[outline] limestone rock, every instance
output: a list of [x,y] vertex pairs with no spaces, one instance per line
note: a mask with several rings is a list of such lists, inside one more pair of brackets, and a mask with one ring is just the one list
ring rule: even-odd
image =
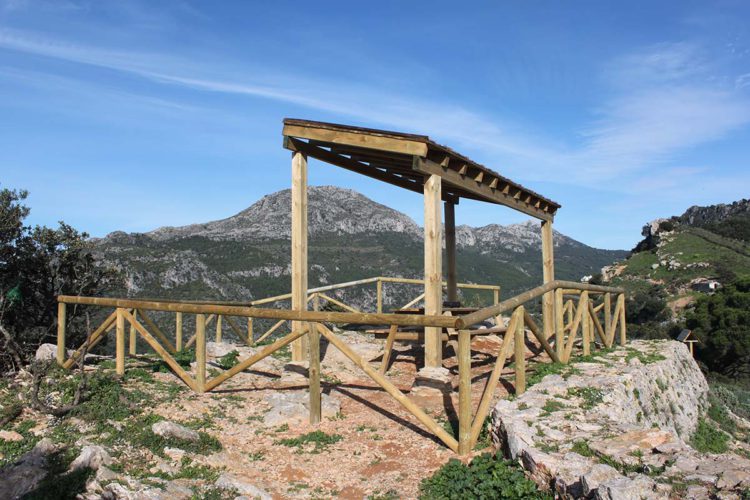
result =
[[200,435],[195,431],[187,428],[179,424],[169,421],[161,421],[152,425],[152,432],[157,435],[167,438],[175,438],[194,442],[200,440]]
[[0,430],[0,440],[12,442],[18,442],[23,440],[25,438],[21,434],[15,431]]
[[33,449],[25,454],[14,464],[0,470],[0,493],[6,496],[2,498],[19,498],[36,488],[39,483],[47,476],[48,456],[57,451],[57,447],[47,438],[40,441]]
[[73,471],[88,468],[93,470],[97,470],[104,465],[110,465],[112,461],[111,457],[103,447],[95,445],[88,445],[83,448],[78,456],[70,465],[69,470]]
[[[271,407],[264,417],[263,421],[266,426],[273,427],[285,424],[300,423],[308,421],[309,417],[309,395],[301,392],[275,392],[267,395],[265,400]],[[340,401],[332,396],[325,394],[321,394],[321,416],[324,418],[334,418],[340,411]]]
[[452,384],[450,371],[446,368],[442,367],[423,367],[418,372],[412,387],[412,392],[426,389],[431,390],[435,390],[446,393],[452,392]]
[[619,472],[611,466],[604,464],[596,464],[587,472],[580,477],[583,495],[587,497],[593,495],[598,489],[601,484],[621,476]]
[[598,488],[594,497],[598,500],[634,500],[668,498],[668,496],[658,492],[654,481],[644,476],[638,476],[633,479],[621,476],[605,482]]
[[271,500],[272,496],[262,489],[241,479],[235,475],[227,473],[224,473],[219,477],[215,483],[216,487],[227,490],[235,490],[244,496],[247,496],[254,499],[267,500]]

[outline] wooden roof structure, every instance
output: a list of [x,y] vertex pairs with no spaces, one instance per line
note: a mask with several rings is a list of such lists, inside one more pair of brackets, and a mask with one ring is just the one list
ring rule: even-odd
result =
[[442,145],[436,143],[426,136],[321,122],[286,118],[283,127],[284,147],[328,163],[419,193],[423,194],[425,179],[432,175],[438,175],[443,179],[441,196],[444,201],[456,204],[463,198],[504,205],[544,221],[552,221],[559,204]]

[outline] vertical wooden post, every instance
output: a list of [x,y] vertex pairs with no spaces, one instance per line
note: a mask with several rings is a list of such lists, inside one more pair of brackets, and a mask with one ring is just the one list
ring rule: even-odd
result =
[[205,314],[196,314],[196,340],[195,345],[196,367],[196,384],[198,392],[201,393],[205,392],[206,374],[206,318]]
[[525,357],[525,337],[524,306],[520,306],[513,312],[517,315],[516,328],[514,335],[514,355],[515,375],[516,395],[520,395],[525,392],[526,384],[526,379],[525,372],[526,368]]
[[309,409],[310,407],[309,420],[310,424],[319,424],[321,420],[321,401],[320,378],[320,336],[316,323],[308,322],[309,352],[309,367],[308,371],[309,383]]
[[586,356],[590,354],[591,332],[590,325],[591,327],[591,322],[589,308],[589,299],[587,291],[582,291],[579,302],[579,308],[582,308],[581,324],[582,334],[582,339],[583,355]]
[[116,375],[124,375],[125,369],[125,326],[123,312],[122,308],[118,308],[116,312]]
[[66,304],[62,302],[58,302],[57,327],[57,363],[62,366],[65,362],[66,358],[66,317],[67,315]]
[[500,301],[500,290],[496,289],[494,289],[493,292],[493,305],[497,305]]
[[625,295],[620,293],[617,300],[621,303],[620,310],[619,328],[620,332],[620,345],[625,347],[626,341],[626,322],[625,299]]
[[222,321],[223,317],[222,315],[217,315],[216,322],[216,337],[215,341],[218,343],[222,343],[223,329]]
[[[307,217],[308,213],[307,200],[307,157],[300,152],[293,152],[292,157],[291,216],[292,220],[291,237],[291,275],[292,310],[307,310],[308,266],[308,224]],[[292,361],[303,361],[307,356],[309,336],[303,336],[292,343]],[[302,323],[295,320],[292,324],[292,332],[299,332],[302,328]]]
[[604,294],[603,311],[604,309],[604,322],[605,338],[607,343],[606,347],[610,347],[609,343],[613,336],[611,330],[612,313],[611,306],[611,293],[608,292]]
[[253,323],[253,318],[248,316],[247,321],[247,340],[248,344],[252,345],[254,344]]
[[377,307],[377,313],[382,313],[383,309],[382,282],[379,278],[376,282]]
[[[552,220],[548,221],[542,221],[541,226],[542,259],[543,263],[543,281],[545,284],[555,279],[554,274],[554,256],[553,233]],[[550,338],[555,330],[554,323],[554,292],[551,291],[543,295],[542,304],[543,332],[546,339]]]
[[175,348],[177,352],[181,352],[183,348],[183,312],[177,312],[175,319],[175,340],[176,338]]
[[444,204],[445,228],[445,240],[447,272],[446,280],[447,282],[447,300],[453,302],[458,301],[457,277],[456,260],[456,245],[455,222],[455,204],[447,201]]
[[[442,263],[441,212],[440,208],[441,200],[441,177],[437,175],[430,175],[426,180],[424,186],[424,245],[425,315],[442,315]],[[441,327],[425,327],[425,366],[432,367],[442,367],[442,350]]]
[[[137,333],[135,327],[131,324],[129,328],[129,354],[134,357],[137,353]],[[137,319],[137,310],[132,310],[132,315],[134,319]]]
[[564,329],[565,323],[564,318],[563,289],[558,287],[555,291],[555,309],[554,313],[555,321],[555,349],[558,359],[562,360],[565,347],[564,344]]
[[471,439],[472,415],[471,376],[471,338],[469,330],[458,330],[458,354],[459,390],[459,455],[465,455],[470,453]]

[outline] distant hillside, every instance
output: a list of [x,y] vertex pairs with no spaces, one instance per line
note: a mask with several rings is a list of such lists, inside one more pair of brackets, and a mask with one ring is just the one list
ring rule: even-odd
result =
[[[97,252],[102,259],[120,269],[126,276],[126,290],[111,291],[132,296],[204,299],[245,300],[289,292],[290,266],[290,191],[285,190],[267,196],[240,213],[223,220],[174,228],[162,228],[146,233],[113,233],[97,241]],[[377,203],[352,190],[325,186],[309,188],[309,243],[310,287],[379,275],[410,277],[420,277],[422,273],[422,229],[407,215]],[[492,225],[476,228],[460,225],[457,230],[459,280],[502,285],[504,298],[541,283],[541,244],[539,223],[530,222],[506,226]],[[626,255],[623,251],[598,250],[558,233],[554,236],[557,275],[562,279],[578,280],[582,276],[597,272],[602,266]],[[396,305],[404,297],[416,295],[415,289],[398,291],[392,288],[387,301]]]
[[[708,292],[712,282],[725,284],[750,275],[750,200],[743,200],[733,203],[703,207],[693,206],[682,215],[653,221],[643,228],[644,239],[638,244],[630,257],[621,263],[603,269],[603,280],[628,288],[632,296],[639,293],[663,299],[668,303],[676,318],[681,315],[681,311],[698,297]],[[654,311],[644,311],[644,319],[648,312],[654,317]]]

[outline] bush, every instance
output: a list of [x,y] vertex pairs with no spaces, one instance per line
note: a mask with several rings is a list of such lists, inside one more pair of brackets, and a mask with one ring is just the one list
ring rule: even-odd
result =
[[551,494],[539,491],[535,483],[528,479],[519,465],[511,461],[499,459],[488,453],[475,457],[467,466],[456,459],[451,459],[432,476],[423,480],[420,486],[420,498],[432,500],[444,499],[448,500],[479,499],[495,499],[499,498],[511,500],[524,499],[552,499]]
[[709,423],[705,419],[700,419],[698,425],[691,439],[691,445],[698,451],[704,453],[722,453],[726,452],[728,448],[727,444],[729,440],[729,436]]
[[743,279],[727,285],[712,295],[700,297],[693,310],[686,317],[686,327],[692,329],[699,342],[696,346],[696,357],[712,371],[737,379],[744,378],[750,379],[750,279]]
[[[10,371],[29,361],[40,344],[46,342],[54,342],[56,338],[57,295],[94,295],[115,283],[115,272],[99,267],[93,257],[91,244],[86,233],[80,233],[61,221],[57,229],[37,226],[32,228],[23,224],[30,211],[23,203],[28,192],[0,189],[0,372]],[[67,321],[69,345],[78,345],[86,338],[88,327],[83,308],[68,307]]]

